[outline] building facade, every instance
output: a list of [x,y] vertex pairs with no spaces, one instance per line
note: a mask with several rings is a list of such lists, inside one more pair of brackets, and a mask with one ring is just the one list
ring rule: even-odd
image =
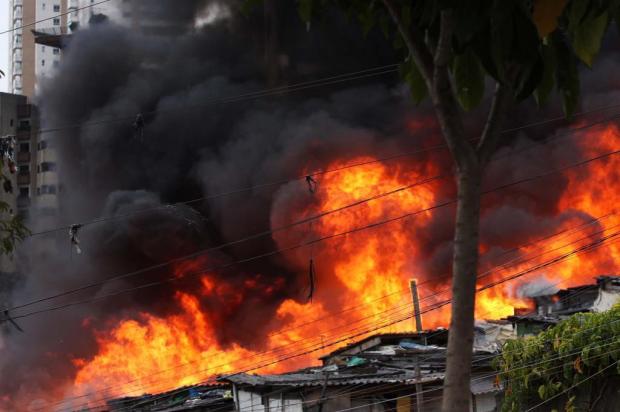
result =
[[[44,79],[52,77],[60,64],[61,54],[61,48],[36,44],[33,30],[51,31],[61,33],[67,29],[67,0],[11,0],[11,8],[12,17],[10,26],[11,30],[11,62],[10,66],[11,88],[12,93],[19,94],[32,98],[36,95],[40,82]],[[39,22],[32,26],[22,27],[33,22]]]
[[[6,93],[0,93],[0,141],[9,145],[12,153],[9,157],[3,152],[2,173],[3,178],[0,187],[0,200],[9,204],[9,210],[0,214],[0,219],[8,219],[16,214],[28,221],[31,206],[36,192],[38,177],[36,173],[37,161],[37,141],[38,115],[35,106],[29,104],[26,96]],[[15,269],[13,260],[3,255],[0,259],[0,272],[4,273],[13,272]]]

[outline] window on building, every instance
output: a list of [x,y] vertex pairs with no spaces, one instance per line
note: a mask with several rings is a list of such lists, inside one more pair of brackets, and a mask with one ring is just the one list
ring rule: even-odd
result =
[[23,153],[24,152],[29,152],[30,150],[30,144],[28,143],[20,143],[19,146],[19,151]]
[[43,11],[44,10],[46,9],[46,4],[47,3],[43,2],[41,7]]
[[53,7],[54,12],[60,12],[60,5],[56,4]]
[[45,140],[43,140],[39,142],[37,146],[38,150],[43,150],[47,148],[48,146],[48,142]]
[[39,167],[40,172],[44,172],[55,171],[56,169],[56,163],[52,162],[42,162],[40,165],[40,169]]
[[18,168],[18,173],[24,175],[24,174],[28,174],[30,169],[29,165],[20,165]]
[[20,186],[19,191],[19,196],[22,197],[29,197],[30,193],[29,187],[27,186]]
[[45,59],[42,59],[41,62],[41,66],[45,66]]
[[60,19],[58,18],[54,18],[53,21],[53,25],[55,26],[59,26],[60,24]]
[[45,53],[46,49],[46,47],[45,46],[41,46],[41,52]]
[[22,35],[20,34],[16,34],[14,38],[15,40],[15,44],[17,45],[21,45],[22,43]]
[[10,119],[10,127],[13,127],[14,125],[14,119]]
[[55,68],[59,66],[59,62],[58,60],[54,60],[53,63],[53,67],[55,67]]
[[60,49],[58,48],[53,48],[53,54],[55,55],[59,55],[60,53]]

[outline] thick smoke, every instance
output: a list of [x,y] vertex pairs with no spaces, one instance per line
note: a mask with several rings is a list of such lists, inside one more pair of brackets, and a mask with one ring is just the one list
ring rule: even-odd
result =
[[[347,160],[362,155],[383,156],[441,142],[429,106],[414,107],[395,76],[324,86],[305,91],[225,103],[225,99],[268,88],[264,56],[262,9],[245,17],[233,7],[228,17],[202,27],[193,27],[194,17],[213,1],[161,1],[160,14],[147,17],[187,30],[180,36],[147,34],[106,23],[77,32],[65,53],[58,75],[43,85],[40,101],[43,128],[64,127],[59,131],[42,135],[58,150],[60,180],[63,184],[59,226],[100,218],[105,221],[84,227],[80,234],[84,255],[73,254],[65,231],[31,238],[22,246],[22,277],[13,288],[10,303],[20,303],[163,262],[270,228],[274,209],[283,213],[312,201],[302,183],[269,186],[221,197],[217,194],[285,179],[328,166],[335,159]],[[174,290],[198,290],[199,280],[194,277],[23,319],[24,335],[5,325],[0,340],[0,376],[12,378],[0,380],[0,400],[22,399],[30,393],[58,390],[60,378],[70,382],[76,370],[70,359],[92,357],[98,349],[91,331],[144,311],[157,315],[175,313]],[[359,27],[335,11],[324,16],[320,28],[308,30],[299,20],[293,2],[279,10],[278,85],[344,73],[398,61],[390,45],[377,31],[363,41]],[[285,298],[303,299],[304,274],[277,256],[216,272],[217,279],[241,290],[244,304],[212,300],[201,302],[205,310],[219,314],[217,334],[222,346],[234,343],[258,349],[277,305]],[[497,254],[544,234],[568,218],[575,218],[575,212],[553,209],[567,182],[559,175],[545,185],[521,185],[484,200],[482,240],[494,245]],[[569,140],[560,148],[554,146],[492,164],[486,184],[491,187],[538,172],[576,156],[579,150]],[[422,269],[428,277],[445,275],[449,271],[454,208],[436,210],[428,229],[418,234],[426,261]],[[172,269],[164,267],[47,303],[53,305],[106,295],[116,291],[170,278]],[[209,264],[222,264],[273,250],[277,245],[267,237],[207,254]],[[553,130],[538,128],[533,134],[507,135],[505,151],[543,139]],[[439,151],[399,161],[420,166],[431,160],[449,171],[452,166],[446,153]],[[529,106],[512,116],[515,126],[539,118]],[[452,181],[447,179],[436,196],[445,199],[455,196]],[[244,279],[259,272],[262,286],[244,290]],[[132,124],[140,112],[146,122],[142,132],[136,132]],[[473,113],[469,120],[472,130],[480,129],[481,114]],[[425,124],[411,132],[408,125],[416,121]],[[190,201],[187,205],[159,207],[164,204]],[[265,294],[266,286],[273,286],[276,290]],[[242,332],[253,328],[252,336]]]

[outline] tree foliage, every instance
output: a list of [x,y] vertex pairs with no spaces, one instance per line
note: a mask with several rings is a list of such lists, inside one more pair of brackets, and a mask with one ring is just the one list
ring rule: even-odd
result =
[[[15,214],[10,205],[5,201],[0,201],[0,255],[12,255],[16,248],[18,243],[24,240],[31,232],[24,224],[23,220],[20,216]],[[1,171],[3,168],[4,162],[0,159],[0,181],[5,181],[9,178]]]
[[[509,83],[518,102],[533,95],[539,104],[544,104],[555,86],[562,100],[565,113],[569,115],[575,111],[579,97],[579,83],[578,68],[579,60],[590,68],[599,51],[602,39],[610,23],[620,18],[620,0],[401,0],[393,2],[400,8],[400,13],[407,29],[424,37],[425,43],[432,49],[439,37],[441,10],[453,9],[456,25],[452,40],[451,71],[456,98],[464,110],[469,110],[478,105],[484,96],[485,77],[489,77],[500,83]],[[402,50],[406,61],[401,68],[402,77],[409,84],[414,101],[418,102],[427,95],[427,84],[421,81],[420,70],[408,57],[408,52],[398,30],[391,22],[390,16],[381,0],[298,0],[300,17],[307,22],[320,18],[326,6],[335,5],[360,22],[365,33],[377,27],[393,42],[395,48]]]
[[[505,388],[505,394],[501,411],[506,412],[515,412],[527,409],[528,405],[546,400],[580,383],[593,374],[604,369],[620,359],[620,304],[605,313],[585,313],[577,314],[534,337],[507,341],[496,365],[500,373],[499,377]],[[575,399],[575,391],[566,394],[568,401],[564,408],[569,411]],[[620,374],[620,363],[617,367],[610,367],[606,375]]]

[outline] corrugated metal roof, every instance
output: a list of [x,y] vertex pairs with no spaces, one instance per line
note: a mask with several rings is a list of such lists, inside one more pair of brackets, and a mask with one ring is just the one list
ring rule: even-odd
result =
[[295,373],[279,375],[264,375],[242,374],[233,375],[221,378],[221,380],[241,385],[258,386],[289,386],[293,387],[314,386],[321,386],[327,382],[327,386],[352,385],[382,383],[395,383],[408,384],[438,382],[443,380],[445,374],[426,374],[417,380],[413,371],[386,371],[388,370],[370,374],[337,374],[339,373],[328,374],[327,381],[324,373],[309,373],[303,374]]

